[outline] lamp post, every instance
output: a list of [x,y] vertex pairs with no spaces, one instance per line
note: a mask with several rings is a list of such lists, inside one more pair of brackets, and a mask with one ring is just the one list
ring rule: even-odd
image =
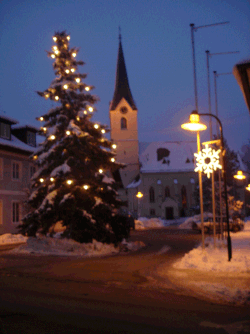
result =
[[137,199],[138,199],[137,203],[138,207],[138,220],[140,215],[140,209],[139,211],[140,206],[139,205],[139,201],[143,196],[143,195],[139,190],[136,195]]
[[[221,147],[222,155],[222,168],[224,183],[225,200],[226,208],[226,215],[227,231],[227,235],[228,257],[228,261],[230,261],[232,257],[232,249],[230,233],[229,220],[228,196],[227,191],[227,183],[225,165],[225,152],[223,132],[222,124],[219,118],[216,116],[212,114],[208,113],[204,113],[198,114],[198,112],[197,111],[193,111],[190,116],[190,123],[182,124],[181,127],[188,130],[193,131],[200,131],[194,128],[202,125],[206,126],[200,123],[199,122],[199,116],[205,116],[214,117],[219,124],[220,134]],[[198,124],[194,124],[194,119],[196,119],[197,123]]]

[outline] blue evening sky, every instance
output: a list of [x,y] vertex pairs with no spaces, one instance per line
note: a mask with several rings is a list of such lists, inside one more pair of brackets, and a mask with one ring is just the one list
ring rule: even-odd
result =
[[[194,23],[196,27],[229,20],[229,24],[200,29],[195,34],[195,40],[199,112],[208,112],[207,68],[205,50],[215,53],[233,51],[241,51],[237,54],[214,56],[210,58],[212,111],[215,112],[214,83],[213,70],[219,74],[232,72],[233,66],[239,61],[250,58],[250,4],[249,0],[76,0],[1,0],[0,5],[0,55],[1,59],[0,70],[0,113],[19,120],[21,124],[42,125],[34,119],[52,107],[51,102],[42,98],[36,94],[37,90],[45,90],[53,79],[52,59],[48,58],[45,50],[51,50],[53,43],[52,37],[55,31],[66,30],[71,36],[70,45],[81,48],[77,59],[87,63],[79,71],[89,74],[85,82],[96,87],[93,93],[99,96],[100,101],[96,106],[98,110],[94,119],[109,126],[109,104],[114,92],[115,76],[118,46],[118,27],[121,26],[123,48],[131,90],[138,109],[139,141],[174,141],[195,139],[195,135],[191,135],[180,128],[180,124],[188,120],[189,113],[195,109],[190,24]],[[250,138],[250,115],[235,77],[231,74],[219,76],[217,80],[218,106],[219,116],[223,124],[225,136],[231,149],[238,151]],[[209,130],[202,134],[202,140],[209,140]]]

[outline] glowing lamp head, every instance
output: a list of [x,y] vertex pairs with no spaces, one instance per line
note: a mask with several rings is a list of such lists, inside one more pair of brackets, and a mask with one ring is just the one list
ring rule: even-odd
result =
[[250,184],[248,184],[248,187],[247,185],[246,190],[250,191]]
[[143,196],[144,195],[140,192],[139,191],[136,195],[137,198],[142,198]]
[[193,111],[190,115],[189,119],[190,121],[189,123],[185,123],[181,125],[182,128],[186,130],[193,131],[203,131],[207,129],[207,127],[206,125],[199,122],[199,114],[195,111]]
[[245,179],[246,177],[243,173],[243,172],[239,170],[235,176],[234,174],[234,178],[241,180]]

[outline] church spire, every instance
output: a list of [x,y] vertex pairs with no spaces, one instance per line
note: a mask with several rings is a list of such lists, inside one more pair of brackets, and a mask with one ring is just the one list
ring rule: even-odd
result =
[[110,106],[110,110],[115,110],[118,104],[122,98],[125,98],[133,110],[137,109],[130,90],[127,74],[125,62],[123,52],[121,40],[121,36],[120,27],[119,30],[119,44],[118,55],[116,73],[116,78],[114,95]]

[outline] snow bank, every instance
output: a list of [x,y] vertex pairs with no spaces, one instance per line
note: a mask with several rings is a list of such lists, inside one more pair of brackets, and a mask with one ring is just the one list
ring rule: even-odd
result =
[[15,234],[5,233],[7,234],[0,235],[0,245],[23,243],[27,243],[26,242],[28,238],[20,234]]
[[[201,214],[190,217],[186,218],[184,222],[179,225],[179,228],[182,229],[192,229],[192,223],[195,222],[200,222],[201,220],[201,215],[199,215]],[[206,220],[208,218],[213,218],[213,214],[212,213],[204,212],[204,220]]]
[[164,225],[164,221],[162,219],[158,218],[150,218],[150,219],[143,217],[139,217],[138,220],[135,220],[135,229],[138,230],[148,229],[150,228],[163,227]]

